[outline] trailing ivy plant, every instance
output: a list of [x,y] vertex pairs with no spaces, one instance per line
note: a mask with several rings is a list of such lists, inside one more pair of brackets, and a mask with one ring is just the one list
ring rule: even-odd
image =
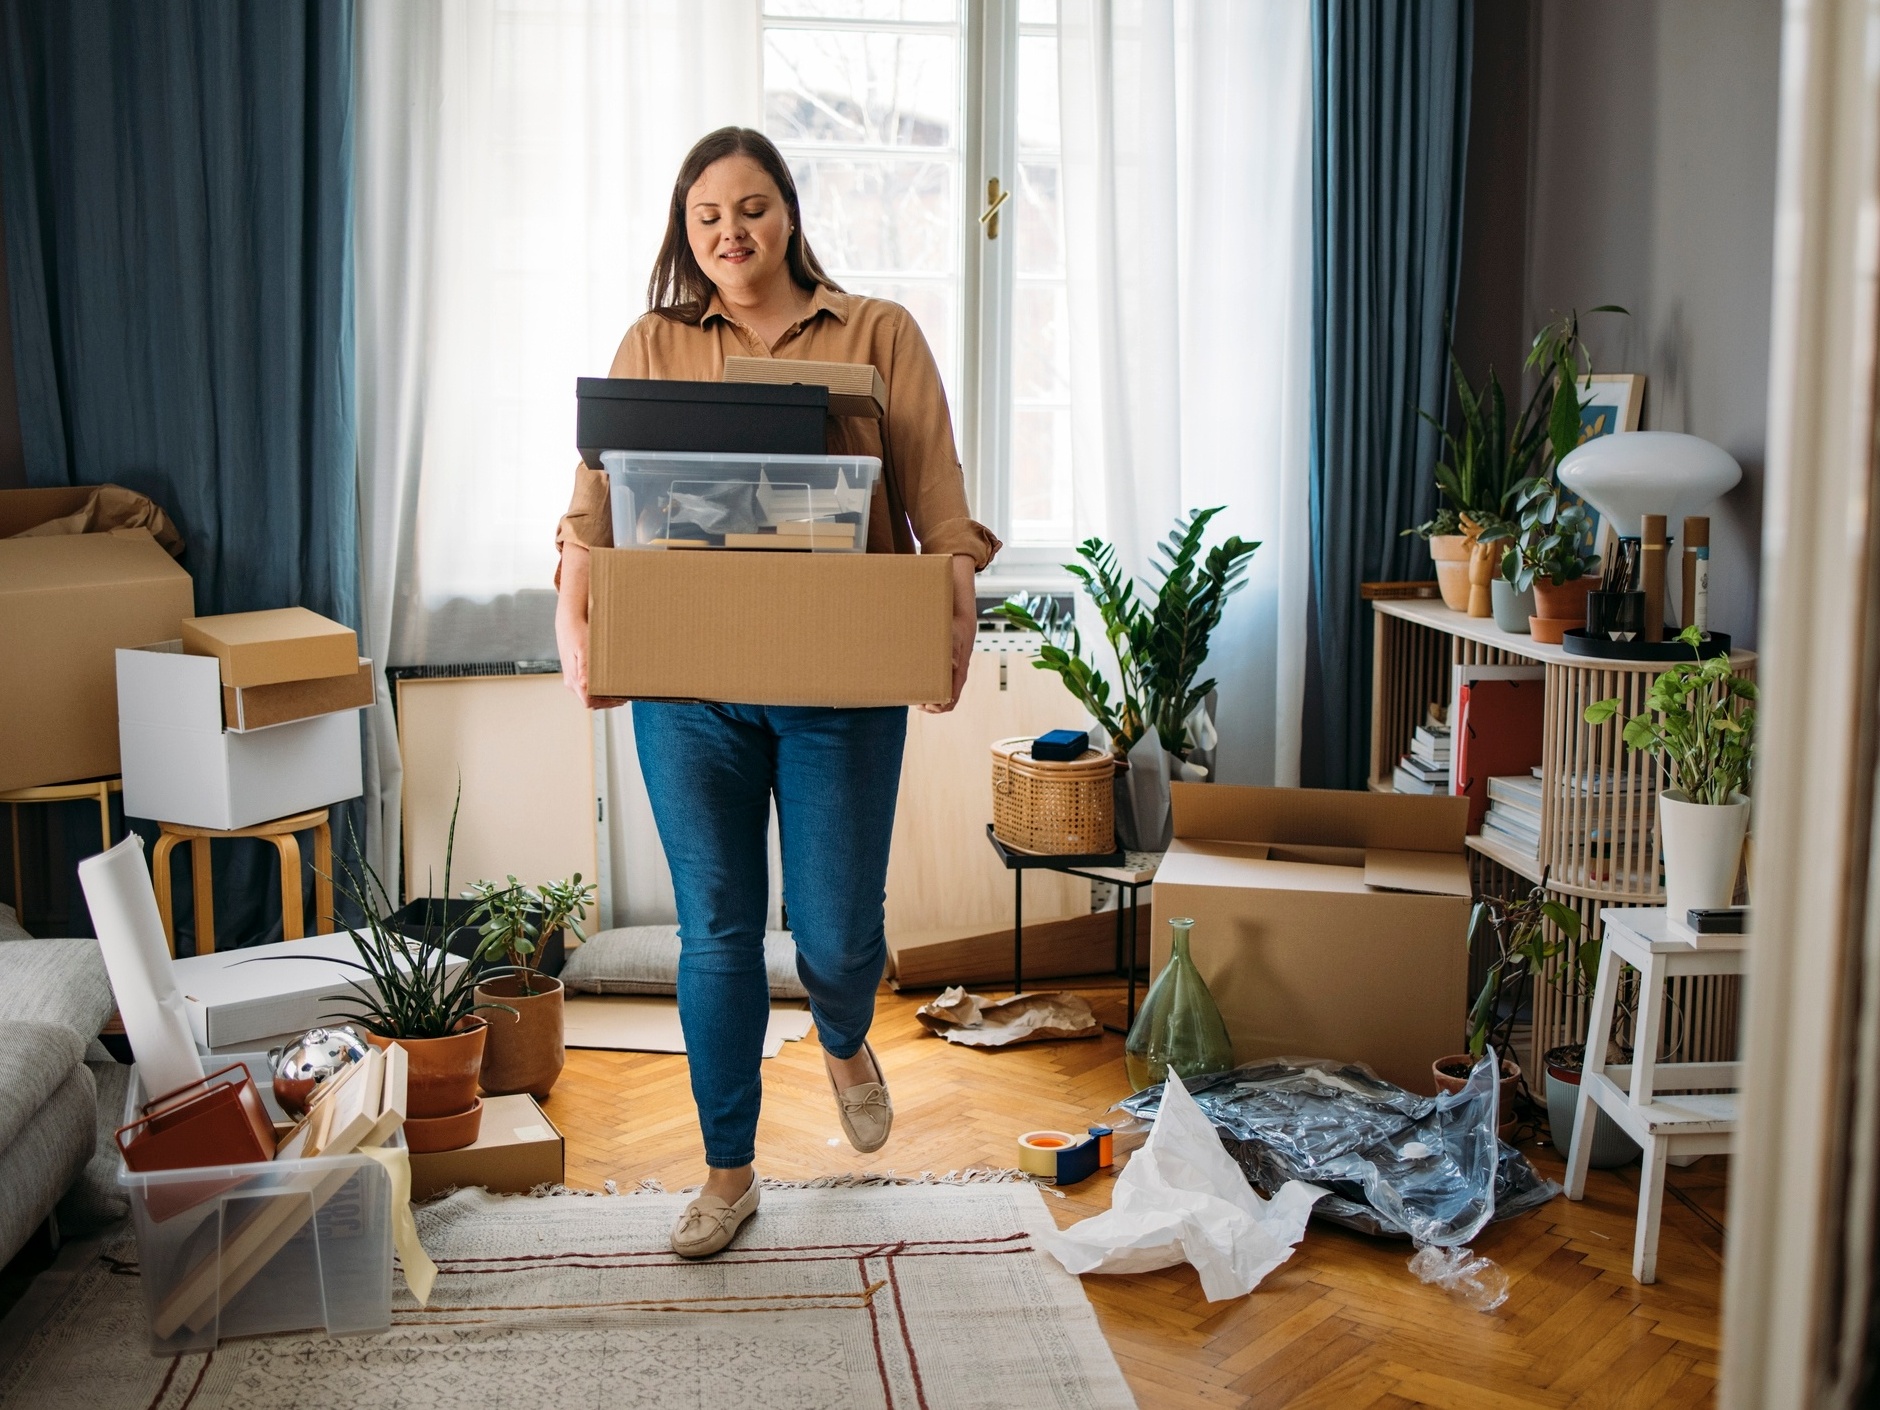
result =
[[[1672,784],[1697,804],[1726,804],[1748,791],[1754,746],[1756,684],[1733,673],[1727,653],[1720,653],[1710,659],[1676,663],[1655,678],[1645,697],[1646,710],[1626,722],[1622,737],[1629,748],[1655,754],[1668,766]],[[1620,700],[1614,697],[1587,705],[1583,718],[1590,724],[1605,724],[1619,712]],[[1700,652],[1704,638],[1695,626],[1685,628],[1677,640]]]
[[1110,738],[1113,753],[1122,758],[1153,728],[1163,749],[1185,760],[1193,747],[1186,723],[1217,682],[1195,679],[1207,657],[1211,635],[1221,621],[1227,599],[1244,586],[1249,560],[1260,544],[1233,535],[1203,553],[1206,526],[1223,507],[1191,510],[1156,548],[1152,570],[1157,580],[1152,601],[1137,596],[1138,583],[1120,567],[1114,547],[1092,536],[1076,548],[1080,562],[1065,565],[1098,610],[1106,639],[1118,665],[1118,683],[1114,688],[1086,652],[1072,613],[1059,610],[1049,599],[1019,594],[993,610],[995,614],[1044,638],[1036,668],[1054,671]]

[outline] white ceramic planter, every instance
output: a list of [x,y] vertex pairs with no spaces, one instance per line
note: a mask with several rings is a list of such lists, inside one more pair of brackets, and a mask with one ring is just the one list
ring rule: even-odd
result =
[[1697,804],[1681,790],[1669,789],[1659,795],[1659,829],[1666,876],[1667,907],[1672,917],[1681,920],[1688,909],[1728,907],[1733,902],[1750,807],[1749,800],[1739,794],[1728,804]]

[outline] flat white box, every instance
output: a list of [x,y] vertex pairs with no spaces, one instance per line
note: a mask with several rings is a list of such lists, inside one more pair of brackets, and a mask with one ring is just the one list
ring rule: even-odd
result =
[[[338,961],[358,959],[356,943],[349,934],[336,934],[183,958],[173,961],[178,988],[182,992],[194,1038],[203,1051],[214,1052],[247,1042],[254,1048],[283,1035],[296,1036],[312,1027],[344,1025],[357,1006],[358,993],[350,982],[357,980],[377,996],[366,974]],[[450,955],[447,966],[453,972],[466,960]]]
[[117,651],[118,717],[125,815],[217,829],[241,828],[359,796],[363,790],[359,712],[353,708],[242,733],[225,730],[219,663],[214,657],[185,654],[179,640]]

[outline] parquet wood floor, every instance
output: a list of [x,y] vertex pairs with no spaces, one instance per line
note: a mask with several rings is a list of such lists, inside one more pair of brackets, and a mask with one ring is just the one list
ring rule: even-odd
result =
[[[1513,1283],[1509,1300],[1492,1315],[1469,1311],[1407,1272],[1408,1247],[1314,1225],[1293,1257],[1245,1299],[1209,1305],[1188,1267],[1129,1277],[1089,1276],[1084,1284],[1126,1375],[1143,1407],[1405,1407],[1687,1407],[1712,1403],[1716,1384],[1726,1160],[1712,1157],[1669,1175],[1657,1284],[1640,1287],[1630,1276],[1637,1169],[1593,1173],[1586,1202],[1557,1201],[1483,1233],[1475,1248],[1503,1265]],[[795,1179],[867,1168],[907,1173],[1014,1164],[1013,1139],[1023,1129],[1087,1125],[1127,1091],[1118,1037],[987,1052],[956,1047],[925,1035],[912,1015],[924,996],[884,993],[873,1038],[895,1094],[896,1130],[885,1150],[863,1159],[843,1144],[814,1035],[766,1063],[758,1169],[768,1176]],[[577,1050],[546,1108],[568,1138],[568,1183],[582,1188],[656,1178],[675,1190],[703,1178],[702,1155],[683,1057]],[[1047,1202],[1062,1225],[1107,1208],[1113,1176],[1106,1173]],[[1078,985],[1103,1019],[1122,1022],[1122,990]],[[1543,1137],[1521,1142],[1542,1172],[1558,1179],[1562,1165]]]

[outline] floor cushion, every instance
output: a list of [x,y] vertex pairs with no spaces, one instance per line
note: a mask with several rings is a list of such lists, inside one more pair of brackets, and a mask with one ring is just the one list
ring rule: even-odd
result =
[[[677,925],[646,925],[600,931],[570,953],[560,977],[568,990],[595,994],[668,995],[675,994],[680,946]],[[788,931],[767,931],[765,938],[765,961],[770,995],[781,998],[804,998],[807,994],[796,972],[796,954],[793,939]]]

